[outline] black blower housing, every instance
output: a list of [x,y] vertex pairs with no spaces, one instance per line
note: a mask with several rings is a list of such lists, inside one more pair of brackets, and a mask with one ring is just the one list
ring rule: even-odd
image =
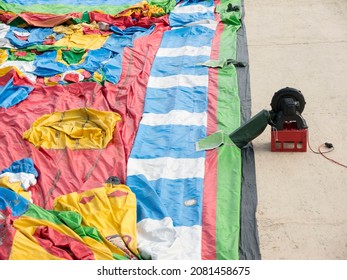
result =
[[306,102],[300,90],[293,88],[287,87],[282,89],[281,89],[275,93],[272,99],[271,104],[272,112],[271,110],[272,120],[272,125],[275,129],[279,130],[283,130],[286,123],[296,124],[296,129],[306,129],[307,127],[306,122],[301,115],[305,107]]

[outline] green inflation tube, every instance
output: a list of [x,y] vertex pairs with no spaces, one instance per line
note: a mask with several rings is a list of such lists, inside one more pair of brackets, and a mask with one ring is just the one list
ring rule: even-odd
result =
[[229,135],[229,137],[233,142],[234,144],[240,148],[244,147],[245,146],[250,142],[261,134],[265,129],[268,124],[271,124],[272,114],[273,113],[269,111],[264,109],[258,113],[249,120],[246,123],[235,130]]

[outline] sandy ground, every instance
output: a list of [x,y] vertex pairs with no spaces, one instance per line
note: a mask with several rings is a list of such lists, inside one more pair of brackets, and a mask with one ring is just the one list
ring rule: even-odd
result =
[[[332,142],[336,150],[326,155],[346,165],[347,163],[347,0],[341,0],[267,0],[259,1],[245,0],[245,22],[249,47],[252,100],[252,111],[253,115],[263,109],[271,109],[270,104],[273,94],[281,88],[288,86],[300,89],[305,97],[307,103],[303,115],[309,127],[310,144],[315,151],[321,143]],[[262,259],[293,259],[326,260],[347,259],[347,169],[337,165],[310,151],[298,153],[279,153],[270,151],[270,126],[254,141],[258,197],[257,218]]]

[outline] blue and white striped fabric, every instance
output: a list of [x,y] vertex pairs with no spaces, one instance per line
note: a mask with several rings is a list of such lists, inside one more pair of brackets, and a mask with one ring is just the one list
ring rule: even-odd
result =
[[[198,64],[207,61],[210,57],[211,45],[216,25],[214,21],[202,25],[198,23],[183,27],[177,27],[177,20],[172,30],[165,32],[159,49],[153,64],[147,88],[144,112],[127,166],[128,170],[127,184],[136,195],[138,205],[138,246],[143,256],[154,259],[201,259],[201,234],[203,182],[205,166],[205,151],[196,152],[195,143],[206,137],[208,97],[208,68]],[[210,18],[210,8],[200,18]],[[171,14],[176,14],[183,9],[180,5]],[[183,23],[196,18],[197,14],[190,14],[191,18]],[[193,7],[198,3],[190,3]],[[190,4],[185,2],[185,7]]]
[[170,25],[174,27],[177,27],[196,22],[209,21],[214,21],[214,1],[212,0],[199,1],[195,0],[186,0],[181,3],[171,12],[169,17]]

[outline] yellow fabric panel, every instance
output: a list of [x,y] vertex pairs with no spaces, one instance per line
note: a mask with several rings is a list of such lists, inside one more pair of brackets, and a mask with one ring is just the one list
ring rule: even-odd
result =
[[48,149],[63,149],[68,147],[73,150],[80,149],[98,149],[105,148],[112,139],[114,130],[117,122],[121,120],[120,115],[116,113],[108,111],[101,111],[89,108],[81,108],[60,112],[56,112],[42,116],[33,123],[30,129],[24,132],[23,137],[38,148],[41,147]]
[[134,193],[125,185],[120,185],[104,184],[103,187],[86,191],[80,194],[74,193],[59,197],[55,200],[54,209],[60,211],[64,210],[69,211],[77,211],[82,217],[82,225],[96,228],[111,250],[117,252],[116,248],[121,249],[125,257],[131,258],[135,259],[139,254],[137,247],[136,220],[136,199]]
[[[53,255],[48,252],[42,247],[41,247],[37,241],[33,236],[33,234],[37,227],[35,226],[28,226],[23,228],[19,228],[16,232],[11,249],[11,253],[8,260],[61,260],[63,259],[58,257]],[[14,224],[16,225],[18,220],[15,220]],[[19,226],[21,226],[19,222]]]
[[45,260],[49,259],[51,260],[62,259],[51,254],[41,247],[33,235],[37,228],[43,226],[47,226],[63,234],[71,237],[78,241],[88,246],[93,252],[96,260],[113,260],[112,252],[102,243],[90,237],[86,237],[82,238],[78,235],[70,228],[64,224],[56,224],[46,220],[42,220],[26,216],[22,216],[15,220],[13,224],[14,228],[17,229],[11,251],[10,259],[15,260],[26,259]]
[[93,30],[99,30],[99,26],[98,25],[95,21],[91,23],[87,23],[73,24],[67,26],[65,25],[59,25],[54,27],[53,30],[54,32],[59,33],[63,33],[67,35],[77,34],[75,33],[83,34],[83,27],[87,27]]
[[69,48],[73,48],[74,47],[79,48],[83,48],[91,50],[93,50],[101,48],[105,43],[108,38],[108,36],[97,34],[70,34],[72,35],[67,35],[53,44],[56,46],[65,46]]
[[8,55],[7,50],[3,49],[0,49],[0,65],[7,61],[8,57]]
[[13,66],[6,66],[8,67],[0,68],[0,77],[3,76],[4,76],[9,72],[14,69],[15,69],[19,76],[21,77],[25,76],[17,67]]
[[102,82],[103,78],[103,77],[100,73],[96,72],[94,72],[93,77],[96,81],[101,82]]
[[55,46],[65,46],[69,48],[74,48],[72,47],[81,48],[92,50],[101,48],[109,37],[109,35],[93,34],[83,34],[83,27],[88,27],[92,29],[99,29],[97,23],[93,23],[89,24],[84,23],[82,24],[64,26],[60,25],[53,28],[53,31],[59,33],[64,33],[65,35],[63,38],[54,43]]
[[[45,85],[50,86],[58,85],[59,83],[60,82],[56,82],[49,79],[52,77],[44,77],[44,81]],[[57,76],[61,76],[61,74],[57,74]]]
[[165,14],[163,13],[165,13],[164,9],[155,5],[150,5],[147,1],[143,1],[135,4],[124,11],[119,13],[120,14],[115,15],[115,18],[123,16],[130,16],[134,13],[141,14],[146,17],[151,17],[155,15]]
[[32,193],[28,192],[22,188],[21,183],[20,181],[14,182],[10,182],[8,177],[1,177],[0,180],[0,187],[3,187],[9,189],[22,196],[26,199],[30,201],[31,199],[31,194]]

